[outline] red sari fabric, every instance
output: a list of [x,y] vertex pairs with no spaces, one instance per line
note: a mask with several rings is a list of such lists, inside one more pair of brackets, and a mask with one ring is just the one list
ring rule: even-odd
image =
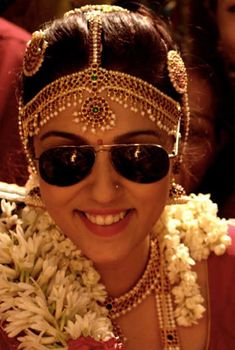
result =
[[17,350],[17,348],[19,344],[16,340],[8,337],[1,327],[0,328],[0,350]]
[[208,262],[209,288],[210,302],[210,309],[211,329],[209,350],[235,350],[235,255],[227,254],[221,257],[211,256]]

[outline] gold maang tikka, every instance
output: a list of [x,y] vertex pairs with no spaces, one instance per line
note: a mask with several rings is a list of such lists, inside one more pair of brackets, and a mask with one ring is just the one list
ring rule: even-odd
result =
[[[19,109],[19,124],[20,134],[31,169],[36,172],[34,164],[32,150],[30,146],[32,138],[39,133],[42,126],[67,108],[72,107],[76,109],[74,113],[74,121],[80,124],[83,131],[89,131],[93,132],[110,130],[115,126],[116,116],[110,105],[109,101],[113,101],[134,112],[147,117],[164,133],[178,139],[179,132],[178,127],[180,121],[185,119],[184,105],[179,103],[152,85],[141,79],[122,72],[110,70],[101,67],[102,43],[101,39],[102,29],[102,14],[110,12],[128,13],[129,11],[118,6],[102,5],[89,5],[68,12],[65,17],[73,15],[85,15],[89,25],[89,44],[90,52],[88,68],[62,77],[45,86],[34,98],[24,105],[21,98]],[[168,52],[168,68],[170,78],[174,86],[187,86],[187,77],[184,64],[177,52],[172,50]],[[35,49],[37,37],[33,35],[30,46],[26,50],[24,61],[24,67],[30,67],[31,47]],[[46,48],[41,51],[40,66],[43,61]],[[40,68],[38,63],[35,68],[30,68],[34,75]],[[46,34],[41,34],[40,38],[46,41]],[[178,92],[182,95],[187,95],[184,89]],[[37,41],[39,48],[43,47],[41,41]],[[176,74],[179,67],[181,74]]]

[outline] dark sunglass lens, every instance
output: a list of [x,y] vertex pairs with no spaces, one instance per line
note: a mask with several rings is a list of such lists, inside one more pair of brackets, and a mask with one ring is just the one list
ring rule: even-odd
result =
[[39,158],[39,168],[40,174],[43,180],[52,185],[59,186],[69,186],[74,184],[84,179],[88,175],[91,170],[95,160],[95,154],[92,148],[86,147],[88,148],[70,147],[57,147],[43,152]]
[[111,158],[114,166],[118,173],[119,173],[124,177],[134,182],[146,184],[158,181],[164,177],[168,173],[169,167],[169,158],[167,153],[162,147],[155,145],[139,145],[121,146],[111,148]]

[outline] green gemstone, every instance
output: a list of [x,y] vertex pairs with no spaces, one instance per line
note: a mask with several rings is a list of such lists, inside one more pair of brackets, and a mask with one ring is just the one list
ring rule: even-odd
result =
[[93,113],[98,113],[99,111],[99,107],[95,106],[92,108]]
[[94,73],[91,77],[92,80],[95,81],[98,79],[98,76],[95,74]]

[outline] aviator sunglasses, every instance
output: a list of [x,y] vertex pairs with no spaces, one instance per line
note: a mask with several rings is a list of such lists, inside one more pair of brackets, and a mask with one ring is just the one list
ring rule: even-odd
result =
[[61,146],[49,149],[45,151],[36,159],[39,163],[39,170],[41,178],[50,185],[61,186],[61,187],[74,185],[87,177],[91,172],[98,152],[108,151],[111,162],[116,172],[128,180],[142,184],[152,183],[160,180],[169,172],[169,158],[175,156],[174,152],[169,155],[166,150],[159,145],[155,144],[114,144],[112,145],[99,145],[95,146],[85,145],[69,146]]

